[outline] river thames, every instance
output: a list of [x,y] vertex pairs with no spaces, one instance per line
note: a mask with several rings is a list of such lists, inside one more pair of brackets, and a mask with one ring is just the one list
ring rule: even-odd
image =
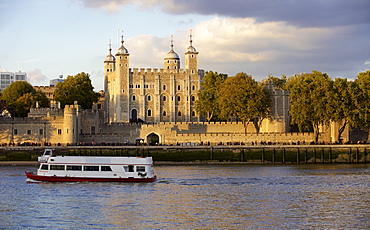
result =
[[310,164],[308,165],[191,165],[187,166],[155,165],[155,171],[159,179],[152,183],[27,183],[24,171],[36,171],[35,166],[0,166],[0,215],[1,221],[0,228],[5,229],[112,229],[116,228],[137,229],[189,228],[202,229],[225,229],[248,228],[272,229],[305,228],[333,228],[338,229],[343,228],[370,229],[370,164]]

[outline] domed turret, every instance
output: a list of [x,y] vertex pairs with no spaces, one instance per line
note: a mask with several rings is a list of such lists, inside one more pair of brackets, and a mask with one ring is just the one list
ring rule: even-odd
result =
[[123,35],[121,41],[121,46],[120,47],[117,51],[116,55],[124,54],[128,54],[129,53],[127,49],[124,47],[123,43],[124,43],[123,39]]
[[171,37],[171,41],[170,50],[166,55],[164,59],[164,69],[169,69],[167,70],[174,69],[180,69],[180,60],[179,56],[173,49],[173,44],[172,35]]
[[112,54],[111,51],[112,51],[111,46],[111,44],[109,44],[109,50],[108,48],[109,52],[109,53],[104,60],[104,62],[115,62],[116,59],[115,58]]

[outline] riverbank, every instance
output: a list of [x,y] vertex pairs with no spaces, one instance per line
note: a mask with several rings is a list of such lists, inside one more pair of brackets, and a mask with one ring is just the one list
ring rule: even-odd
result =
[[[152,156],[156,164],[178,165],[201,164],[276,164],[313,163],[370,163],[370,145],[364,144],[359,144],[355,145],[233,145],[223,146],[153,146],[53,146],[53,155],[76,156],[122,156],[135,157]],[[0,147],[0,165],[27,165],[32,164],[37,161],[37,157],[42,154],[43,150],[51,147],[36,146],[15,146],[13,147]]]

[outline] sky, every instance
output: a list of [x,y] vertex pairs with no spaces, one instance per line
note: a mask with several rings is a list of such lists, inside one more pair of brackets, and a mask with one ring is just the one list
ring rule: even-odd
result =
[[163,59],[170,48],[171,35],[173,37],[174,51],[180,56],[182,69],[185,64],[184,54],[189,44],[189,35],[192,30],[193,45],[199,53],[199,69],[232,75],[243,71],[258,81],[271,76],[280,77],[284,74],[288,77],[317,70],[327,74],[332,78],[344,78],[353,79],[361,72],[370,70],[370,0],[185,0],[24,0],[0,0],[0,71],[27,72],[30,83],[35,86],[49,85],[50,80],[83,72],[90,74],[95,92],[104,89],[103,61],[108,54],[109,43],[112,43],[112,54],[116,53],[123,33],[125,46],[130,52],[130,68],[163,68]]

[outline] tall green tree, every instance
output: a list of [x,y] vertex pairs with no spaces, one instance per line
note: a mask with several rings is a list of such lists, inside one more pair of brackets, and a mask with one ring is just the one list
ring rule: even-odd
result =
[[356,110],[355,112],[353,126],[364,130],[368,132],[368,138],[367,138],[369,141],[370,125],[370,71],[365,71],[367,72],[362,72],[357,75],[355,82],[357,87],[354,93],[356,96],[355,106]]
[[333,99],[331,103],[333,113],[332,114],[332,121],[337,123],[339,125],[338,130],[338,134],[336,138],[336,142],[341,142],[341,137],[344,131],[348,124],[354,124],[354,117],[356,109],[356,105],[355,103],[357,95],[355,92],[356,88],[354,82],[348,81],[344,78],[335,78],[333,85]]
[[86,109],[91,109],[94,102],[97,102],[99,97],[97,93],[93,91],[94,87],[92,86],[89,74],[82,72],[72,76],[68,76],[64,82],[60,82],[56,85],[56,89],[54,95],[54,100],[60,101],[62,108],[63,108],[68,104],[73,104],[76,100],[81,107],[81,108]]
[[201,87],[197,95],[199,97],[195,103],[195,110],[202,115],[206,117],[207,121],[209,121],[213,118],[219,114],[219,109],[217,99],[218,101],[218,95],[220,88],[222,84],[227,78],[227,74],[219,74],[216,72],[210,71],[205,74],[202,80]]
[[308,131],[312,126],[314,130],[315,142],[318,143],[320,132],[320,125],[329,125],[333,112],[333,107],[331,106],[333,99],[333,94],[332,89],[333,82],[327,74],[318,71],[314,71],[311,73],[302,74],[298,76],[294,76],[288,79],[287,86],[290,92],[290,106],[291,124],[297,124],[300,131]]
[[6,102],[8,107],[13,108],[15,107],[16,100],[21,97],[25,94],[30,93],[34,93],[35,91],[32,86],[31,84],[26,81],[16,81],[12,83],[3,91],[2,99],[7,101]]
[[250,76],[245,73],[241,72],[232,77],[228,78],[222,85],[219,95],[218,101],[220,110],[220,116],[227,119],[235,117],[242,120],[245,128],[245,133],[247,133],[247,127],[250,122],[253,122],[257,134],[259,133],[262,121],[269,116],[270,102],[270,95],[262,83],[256,81]]
[[14,109],[17,115],[22,117],[26,117],[32,107],[36,107],[36,103],[39,103],[39,107],[49,107],[49,101],[47,97],[40,91],[35,91],[32,86],[32,85],[25,81],[15,81],[5,89],[1,99],[6,100],[7,107]]

